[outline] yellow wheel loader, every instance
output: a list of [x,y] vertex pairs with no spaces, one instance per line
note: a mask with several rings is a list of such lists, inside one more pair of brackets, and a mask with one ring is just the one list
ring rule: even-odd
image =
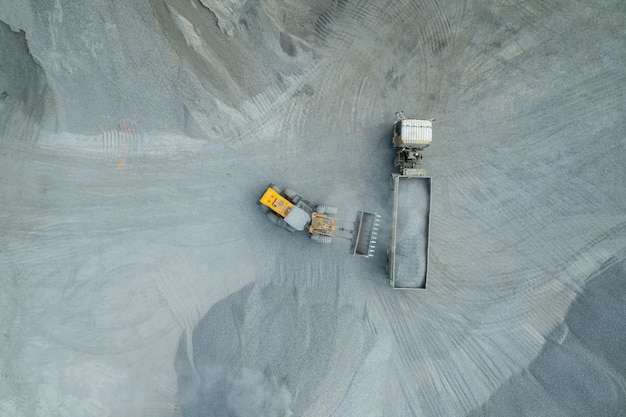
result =
[[284,189],[271,183],[259,200],[259,204],[271,222],[280,226],[291,232],[307,230],[311,239],[321,244],[329,244],[335,236],[351,240],[351,246],[350,250],[352,254],[369,257],[374,254],[380,216],[374,213],[359,211],[353,229],[346,228],[339,225],[335,216],[337,209],[332,206],[324,204],[315,205],[306,200],[299,194],[289,188]]

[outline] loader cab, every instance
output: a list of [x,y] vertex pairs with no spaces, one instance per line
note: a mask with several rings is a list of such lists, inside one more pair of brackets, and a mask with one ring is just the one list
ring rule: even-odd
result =
[[269,208],[278,215],[284,219],[290,212],[294,206],[293,204],[286,199],[270,186],[267,189],[259,201],[263,205]]

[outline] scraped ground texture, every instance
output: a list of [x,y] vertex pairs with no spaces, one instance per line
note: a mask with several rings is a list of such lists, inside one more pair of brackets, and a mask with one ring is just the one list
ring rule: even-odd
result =
[[[47,416],[623,416],[626,409],[626,95],[626,3],[620,0],[573,1],[240,0],[0,1],[0,416]],[[433,144],[425,150],[424,167],[433,178],[428,289],[396,292],[387,285],[385,268],[391,218],[391,125],[400,109],[413,118],[435,118]],[[334,205],[348,226],[359,209],[382,215],[376,254],[370,259],[348,255],[350,241],[336,238],[332,245],[316,245],[303,233],[291,234],[268,222],[256,203],[269,182],[290,186],[310,201]]]

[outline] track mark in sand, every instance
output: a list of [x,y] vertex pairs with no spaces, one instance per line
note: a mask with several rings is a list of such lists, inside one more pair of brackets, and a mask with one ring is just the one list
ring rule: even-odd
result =
[[519,11],[521,16],[518,22],[524,27],[531,26],[537,22],[543,16],[548,16],[557,9],[550,2],[542,0],[530,0],[522,2],[508,0],[507,3],[514,9]]
[[[451,44],[453,39],[452,26],[447,15],[442,8],[439,2],[427,0],[410,0],[406,1],[391,1],[381,7],[374,9],[375,6],[368,4],[367,12],[376,10],[378,18],[395,22],[387,31],[392,30],[395,34],[389,32],[387,38],[392,39],[396,45],[400,43],[395,37],[400,34],[409,39],[408,43],[418,43],[422,46],[426,46],[433,54],[439,54]],[[372,26],[360,30],[374,29],[378,31],[382,28]],[[415,42],[414,35],[420,38],[421,42]],[[373,13],[369,12],[366,16]]]
[[410,4],[413,8],[415,16],[419,16],[425,19],[425,22],[420,22],[419,27],[419,32],[423,40],[423,45],[429,45],[431,51],[435,54],[441,53],[452,41],[452,32],[450,24],[447,17],[441,8],[438,0],[430,1],[415,0]]
[[[393,323],[395,338],[398,344],[398,353],[392,357],[397,371],[398,383],[407,394],[407,399],[412,399],[412,407],[419,408],[423,406],[431,411],[439,410],[438,415],[457,415],[460,411],[470,409],[478,404],[497,386],[517,371],[514,358],[507,356],[493,354],[501,349],[487,337],[476,338],[455,330],[442,332],[433,327],[417,326],[417,317],[401,317]],[[455,400],[444,404],[439,400],[442,392],[446,392]],[[419,344],[407,343],[407,340],[429,340],[429,343]],[[503,358],[497,362],[491,360],[498,357]],[[420,393],[419,400],[415,395],[416,391]],[[461,373],[462,368],[467,371]]]
[[168,386],[165,386],[165,382],[161,380],[157,380],[154,376],[153,381],[158,386],[159,400],[155,399],[149,403],[142,406],[140,415],[154,417],[184,417],[179,405],[176,402],[176,392]]
[[316,20],[314,27],[314,31],[321,43],[324,44],[326,38],[331,32],[332,17],[332,13],[327,10],[320,15]]
[[375,335],[379,334],[377,329],[376,324],[372,319],[370,315],[368,305],[366,301],[363,306],[362,320],[365,324],[366,328],[368,329],[371,334]]
[[[241,113],[251,115],[251,119],[261,121],[240,134],[230,142],[238,146],[244,146],[253,141],[258,144],[257,132],[265,130],[275,130],[268,137],[273,137],[279,132],[283,134],[301,134],[310,108],[318,106],[323,97],[319,92],[326,91],[324,87],[329,86],[331,91],[334,91],[337,80],[343,78],[339,75],[328,76],[333,68],[337,68],[338,59],[343,59],[349,46],[360,39],[365,28],[363,22],[367,22],[367,27],[374,27],[380,15],[380,9],[366,0],[362,0],[353,3],[343,0],[334,2],[318,16],[314,30],[326,56],[309,70],[295,75],[269,88],[262,93],[246,101],[241,107]],[[303,103],[306,108],[291,104],[294,101]],[[287,110],[279,109],[290,101]],[[277,124],[283,128],[277,129]]]
[[479,19],[482,25],[464,28],[465,33],[458,38],[465,39],[461,50],[456,57],[464,63],[464,74],[474,74],[480,78],[493,78],[493,72],[500,71],[505,63],[538,48],[541,45],[553,38],[557,31],[554,26],[555,15],[559,12],[558,6],[548,4],[540,1],[516,2],[509,0],[500,0],[489,8],[481,8],[479,3],[465,12],[470,15],[469,22]]
[[143,136],[133,125],[130,121],[126,120],[120,121],[115,129],[105,131],[101,134],[102,150],[105,160],[116,164],[117,169],[123,169],[127,167],[127,163],[138,156],[142,146]]
[[32,383],[34,379],[23,376],[18,376],[12,373],[0,372],[0,379],[11,382],[20,384],[27,383]]
[[327,48],[334,48],[336,43],[342,45],[347,45],[352,42],[355,38],[346,30],[347,28],[343,23],[339,24],[335,24],[335,19],[349,16],[347,7],[347,0],[336,0],[331,3],[330,7],[326,8],[317,18],[314,24],[314,35],[318,40],[321,45]]
[[[165,273],[161,271],[156,271],[155,286],[166,304],[166,307],[170,312],[183,331],[185,338],[186,353],[191,367],[195,371],[193,348],[193,330],[195,325],[200,321],[201,315],[193,296],[172,273]],[[195,306],[195,308],[190,308],[190,306]]]
[[[329,287],[329,285],[338,286],[338,283],[335,278],[343,276],[345,272],[342,263],[330,260],[326,263],[320,263],[318,258],[312,257],[303,258],[300,263],[286,263],[283,258],[279,257],[274,259],[268,259],[268,263],[264,266],[262,271],[257,275],[256,284],[263,286],[274,285],[279,284],[284,286],[293,287],[300,289],[310,288]],[[301,273],[302,269],[310,272],[304,276]],[[337,253],[327,256],[334,257]],[[345,254],[338,254],[342,256]]]
[[[182,329],[187,330],[192,329],[199,320],[201,315],[197,308],[191,307],[196,305],[193,294],[188,291],[182,284],[179,279],[169,272],[160,270],[155,272],[155,280],[157,289],[166,303],[167,308],[172,314],[174,319],[178,322]],[[187,265],[183,265],[181,269],[186,269]]]
[[[542,106],[536,108],[529,116],[539,119],[549,119],[553,122],[547,124],[544,128],[533,135],[526,143],[531,144],[562,134],[573,129],[579,132],[587,125],[591,131],[593,119],[602,120],[602,116],[616,115],[621,113],[625,106],[624,102],[626,77],[619,75],[598,74],[594,76],[578,79],[561,94],[556,95]],[[560,117],[552,117],[552,115],[565,115]]]
[[[340,0],[334,9],[327,9],[321,17],[324,30],[323,38],[320,36],[323,41],[325,46],[336,53],[342,54],[356,41],[361,40],[364,34],[378,26],[381,13],[381,8],[374,2],[365,0],[354,2],[347,2],[344,0]],[[318,25],[316,21],[316,29]]]
[[[344,122],[348,119],[353,126],[355,100],[347,100],[342,91],[354,91],[363,86],[363,75],[358,71],[363,69],[361,63],[366,67],[370,67],[371,49],[361,39],[366,31],[373,30],[378,23],[381,16],[381,9],[371,2],[361,1],[353,3],[342,3],[326,10],[318,19],[318,35],[324,37],[324,52],[329,52],[309,73],[304,76],[299,87],[295,92],[293,101],[285,116],[283,126],[295,135],[307,130],[308,121],[312,110],[322,107],[330,108],[329,113],[334,115],[327,125],[329,131],[334,132],[350,129]],[[330,96],[332,103],[327,103]]]
[[[251,115],[250,119],[263,121],[242,133],[233,142],[238,146],[248,144],[252,139],[258,144],[258,136],[250,133],[265,129],[268,124],[275,124],[277,120],[290,129],[293,124],[284,121],[290,116],[279,108],[292,98],[302,96],[303,92],[314,101],[319,100],[319,95],[314,93],[323,89],[318,86],[317,80],[325,83],[330,79],[336,80],[338,76],[329,77],[329,70],[337,66],[337,60],[343,58],[349,46],[362,37],[365,21],[367,27],[372,27],[377,23],[380,13],[380,9],[366,0],[351,2],[344,0],[335,0],[324,10],[320,13],[314,25],[314,35],[319,41],[319,45],[323,47],[322,53],[324,57],[310,69],[294,75],[270,87],[262,93],[247,100],[241,107],[241,113]],[[315,91],[311,89],[310,85],[315,85]],[[306,101],[310,107],[310,100]]]
[[[279,133],[288,136],[306,131],[311,110],[321,106],[328,107],[328,97],[333,97],[330,113],[336,115],[328,125],[328,131],[350,130],[352,126],[346,126],[346,119],[353,127],[357,116],[355,103],[359,100],[359,113],[370,112],[376,105],[375,100],[364,100],[361,93],[377,81],[368,79],[367,72],[373,61],[383,59],[372,54],[372,40],[387,51],[388,40],[396,40],[398,33],[407,38],[412,32],[401,28],[414,28],[417,19],[422,27],[434,27],[429,36],[434,43],[431,48],[439,53],[449,42],[452,36],[448,20],[438,6],[427,5],[418,7],[410,2],[388,2],[381,4],[373,1],[361,0],[355,2],[335,1],[318,16],[315,32],[323,47],[323,57],[314,67],[279,85],[275,85],[259,95],[248,100],[242,107],[242,113],[253,115],[252,119],[262,121],[236,136],[232,143],[239,147],[245,145],[258,136],[254,133],[265,130],[270,138]],[[439,17],[435,24],[419,13],[433,13]],[[344,91],[357,92],[357,99],[346,100]],[[391,20],[399,22],[393,25],[381,25],[380,20]],[[415,49],[420,42],[406,40],[406,44]],[[290,101],[284,112],[279,109]],[[404,71],[408,72],[412,66],[407,64]],[[392,56],[388,61],[395,61]]]
[[307,73],[302,73],[294,75],[283,81],[282,85],[272,85],[265,91],[249,99],[242,104],[240,108],[240,112],[246,115],[249,122],[243,130],[238,131],[236,135],[232,135],[228,145],[232,147],[241,148],[253,144],[258,146],[260,138],[272,139],[281,131],[280,127],[285,124],[285,112],[282,108],[288,103],[293,96],[298,94],[306,80],[310,78],[310,73],[316,71],[315,67],[313,70]]

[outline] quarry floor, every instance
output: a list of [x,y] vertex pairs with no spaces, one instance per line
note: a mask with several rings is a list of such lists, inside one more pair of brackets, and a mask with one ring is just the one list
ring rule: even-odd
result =
[[[0,416],[526,416],[622,416],[626,407],[626,75],[626,6],[622,1],[482,1],[266,0],[260,1],[174,0],[14,2],[0,2]],[[428,289],[421,291],[395,291],[386,283],[386,248],[390,234],[392,161],[391,126],[398,110],[410,117],[434,119],[433,143],[424,153],[424,166],[432,180]],[[338,206],[339,217],[351,222],[358,209],[381,214],[381,234],[374,258],[350,257],[348,240],[318,246],[301,234],[291,234],[270,224],[255,204],[269,182],[293,187],[308,199]]]

